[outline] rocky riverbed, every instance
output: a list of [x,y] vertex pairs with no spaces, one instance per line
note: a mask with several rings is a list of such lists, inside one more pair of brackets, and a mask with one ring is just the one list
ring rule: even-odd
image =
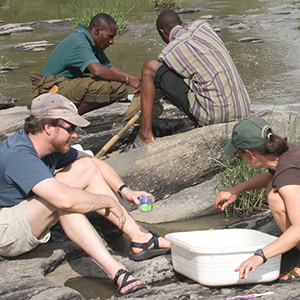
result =
[[[131,127],[113,146],[103,158],[116,169],[124,181],[136,189],[144,189],[152,192],[156,198],[156,204],[152,214],[142,214],[132,206],[124,204],[135,219],[150,229],[164,227],[165,222],[178,222],[216,214],[213,205],[217,190],[215,177],[219,170],[216,161],[222,161],[222,147],[228,139],[234,123],[213,125],[208,127],[196,128],[174,107],[164,102],[164,113],[154,124],[155,135],[159,137],[155,142],[143,148],[128,152],[123,151],[133,142],[138,130],[138,124]],[[207,15],[202,17],[213,21],[215,31],[229,33],[227,44],[233,54],[236,47],[243,55],[234,57],[249,91],[255,102],[268,99],[271,107],[275,104],[285,111],[298,111],[297,98],[297,84],[290,89],[290,82],[295,82],[292,75],[297,73],[297,62],[290,54],[299,49],[297,42],[299,28],[288,29],[287,34],[282,34],[283,24],[299,22],[299,6],[296,2],[292,5],[277,5],[267,10],[249,10],[240,16],[230,15],[216,17]],[[72,279],[94,278],[98,281],[87,281],[83,290],[95,290],[85,299],[102,299],[113,298],[113,288],[106,274],[100,267],[65,236],[58,224],[52,230],[52,238],[48,244],[39,247],[31,252],[12,259],[0,258],[0,299],[31,299],[35,300],[62,299],[84,299],[83,294],[72,288]],[[300,282],[255,284],[223,287],[205,287],[175,272],[173,268],[171,255],[155,258],[142,262],[133,262],[128,259],[129,241],[119,230],[95,214],[89,214],[88,217],[106,242],[112,254],[147,284],[147,288],[125,298],[136,299],[231,299],[236,296],[271,293],[259,298],[264,299],[300,299]],[[112,136],[125,126],[124,116],[128,106],[128,102],[120,102],[105,108],[85,115],[92,124],[86,129],[86,133],[74,142],[96,154]],[[29,114],[25,106],[14,106],[17,100],[0,94],[0,141],[22,127],[24,120]],[[253,113],[263,115],[271,121],[276,132],[286,136],[289,131],[295,140],[299,140],[300,131],[297,118],[285,114],[258,111],[258,103]],[[250,228],[278,236],[280,232],[268,210],[262,215],[226,226],[232,228]],[[33,35],[36,29],[51,24],[68,24],[71,20],[52,20],[39,23],[6,24],[0,27],[0,36],[10,37],[28,33]],[[45,41],[44,37],[40,40],[28,38],[29,43],[9,43],[6,48],[19,53],[41,53],[54,46],[53,41]],[[294,65],[295,71],[286,71],[280,67],[285,64],[275,57],[273,50],[279,44],[284,45],[289,38],[289,49],[282,48],[288,64]],[[296,260],[297,254],[294,250],[283,256],[282,269],[286,268]],[[149,37],[149,33],[143,31],[144,26],[135,26],[140,32],[132,31],[125,37],[127,46],[129,37],[134,40],[135,35]],[[0,73],[12,74],[15,68],[28,70],[27,62],[16,66],[12,65],[3,67]],[[21,85],[21,93],[24,97],[24,85],[12,83],[14,95]],[[280,107],[292,102],[292,107]],[[186,10],[180,13],[198,12]],[[262,52],[262,45],[268,45]],[[260,107],[267,107],[264,102]],[[281,99],[290,100],[283,103]],[[95,285],[102,286],[96,290]]]
[[[186,220],[216,213],[212,206],[216,193],[216,182],[214,177],[218,170],[214,160],[222,160],[222,147],[227,141],[234,123],[220,124],[199,128],[192,128],[190,122],[172,106],[164,103],[165,109],[163,114],[155,123],[156,134],[160,137],[153,144],[125,153],[124,148],[132,142],[138,130],[138,124],[131,127],[103,158],[112,165],[124,180],[135,189],[143,188],[150,191],[155,195],[157,203],[152,214],[141,214],[131,206],[126,205],[135,219],[146,224],[147,229],[157,224],[182,220]],[[50,242],[28,253],[12,259],[1,258],[0,267],[0,299],[85,299],[78,291],[65,286],[65,283],[75,278],[91,277],[103,282],[106,290],[111,284],[106,274],[93,260],[88,257],[73,243],[66,238],[59,225],[53,228]],[[126,255],[129,245],[127,236],[120,236],[120,231],[94,214],[90,214],[89,218],[106,241],[112,254],[146,283],[147,288],[125,298],[136,299],[231,299],[235,296],[269,292],[274,293],[261,298],[266,299],[300,299],[300,282],[280,283],[274,282],[262,284],[241,285],[225,287],[205,287],[173,271],[171,255],[154,258],[148,261],[138,262],[130,261]],[[86,129],[87,133],[75,141],[95,153],[125,124],[123,118],[129,103],[124,102],[84,115],[92,124]],[[0,129],[1,140],[23,126],[23,121],[29,113],[26,107],[15,107],[0,111],[1,124]],[[282,114],[266,112],[255,112],[270,119],[276,132],[286,136],[288,128],[294,127],[293,138],[299,138],[300,129],[296,118]],[[248,228],[255,229],[275,235],[281,234],[268,211],[260,217],[230,225],[230,227]],[[283,269],[294,262],[297,253],[293,252],[283,256]],[[112,286],[108,294],[101,299],[112,297]],[[100,299],[99,295],[91,297]]]

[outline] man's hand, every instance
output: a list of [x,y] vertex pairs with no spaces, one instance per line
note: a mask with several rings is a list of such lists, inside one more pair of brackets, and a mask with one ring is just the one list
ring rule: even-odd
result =
[[237,198],[239,194],[235,192],[235,190],[234,188],[230,188],[224,190],[219,193],[215,201],[214,207],[223,211],[226,207],[233,203]]
[[141,81],[140,77],[136,76],[131,76],[130,78],[129,76],[128,86],[134,87],[135,89],[134,94],[136,94],[140,92],[141,90]]
[[125,223],[126,219],[123,211],[120,205],[113,199],[113,202],[111,206],[105,209],[105,216],[107,216],[111,213],[116,216],[116,217],[119,221],[119,223],[118,227],[121,229],[122,229]]
[[129,188],[125,187],[127,188],[122,189],[122,191],[121,193],[123,198],[127,200],[128,202],[133,203],[137,205],[141,204],[138,198],[142,195],[150,195],[152,198],[152,202],[154,205],[155,200],[153,195],[144,191],[134,191]]
[[235,272],[239,272],[239,278],[242,279],[247,279],[250,271],[254,272],[257,268],[258,267],[263,264],[263,258],[257,255],[254,255],[252,256],[241,264],[236,270],[235,268]]

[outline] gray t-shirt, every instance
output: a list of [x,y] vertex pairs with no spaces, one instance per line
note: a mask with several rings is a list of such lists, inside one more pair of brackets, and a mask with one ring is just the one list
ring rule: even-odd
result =
[[46,156],[41,159],[36,152],[30,139],[23,129],[8,138],[0,144],[0,208],[13,206],[30,197],[33,196],[32,189],[36,184],[48,178],[52,178],[55,170],[66,166],[75,161],[78,154],[77,150],[71,148],[66,154],[57,152]]

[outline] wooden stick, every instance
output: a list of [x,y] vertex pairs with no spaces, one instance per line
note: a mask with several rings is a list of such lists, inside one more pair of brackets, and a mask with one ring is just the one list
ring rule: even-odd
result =
[[140,113],[142,112],[138,112],[128,121],[124,128],[123,128],[108,141],[95,156],[97,158],[101,158],[115,143],[133,124],[137,121],[140,116]]
[[58,89],[58,86],[57,85],[53,85],[52,88],[47,92],[50,93],[57,93]]

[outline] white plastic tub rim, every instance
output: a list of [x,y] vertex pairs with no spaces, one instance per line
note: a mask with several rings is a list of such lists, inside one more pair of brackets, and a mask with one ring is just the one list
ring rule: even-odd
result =
[[199,254],[239,254],[252,252],[269,244],[277,239],[278,237],[252,229],[218,229],[216,230],[211,230],[193,231],[169,233],[165,237],[168,241],[177,245],[188,251]]
[[247,279],[239,279],[239,273],[234,271],[240,264],[243,261],[250,257],[256,249],[261,248],[277,239],[277,237],[251,229],[220,229],[216,230],[207,230],[169,233],[164,237],[171,242],[172,259],[174,270],[203,285],[210,286],[225,286],[239,284],[246,284],[272,281],[277,279],[279,275],[281,256],[277,256],[270,259],[253,273],[251,271]]

